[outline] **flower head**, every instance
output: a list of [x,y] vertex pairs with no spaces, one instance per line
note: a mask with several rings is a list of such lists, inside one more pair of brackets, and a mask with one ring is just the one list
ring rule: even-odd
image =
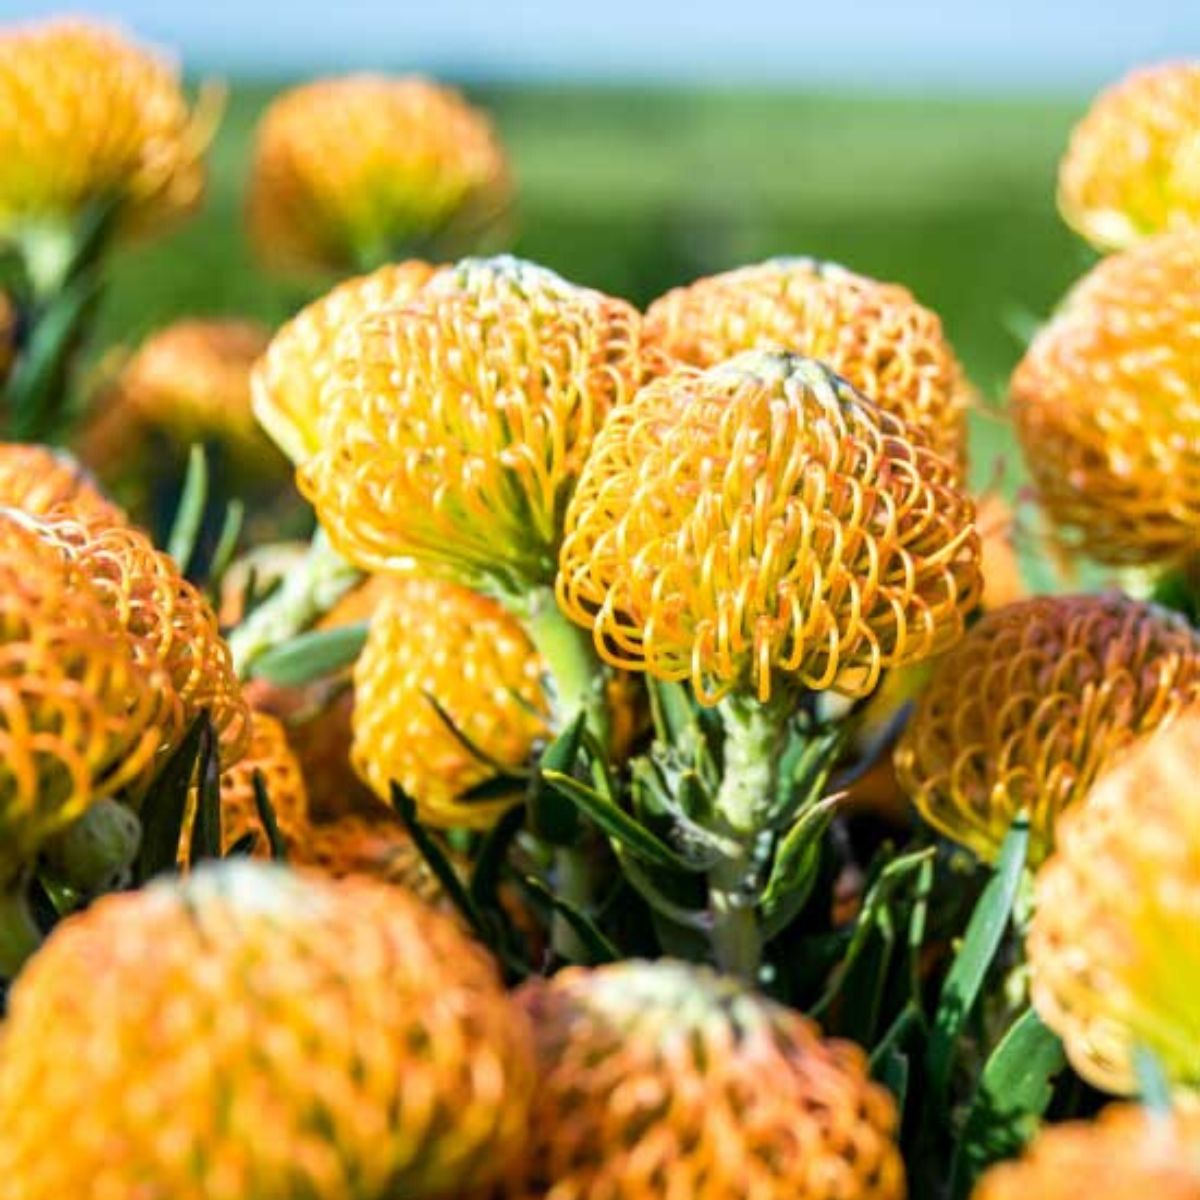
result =
[[123,514],[100,490],[86,470],[69,454],[43,445],[22,443],[0,443],[0,506],[15,508],[41,518],[53,512],[70,513],[87,520],[98,519],[117,524],[123,520]]
[[824,1040],[811,1021],[708,969],[665,960],[655,963],[628,961],[593,969],[569,968],[552,979],[531,981],[516,994],[535,1030],[541,1080],[530,1124],[532,1140],[527,1159],[505,1194],[518,1198],[546,1195],[583,1199],[677,1195],[699,1200],[723,1200],[735,1196],[801,1196],[821,1200],[897,1200],[905,1194],[903,1167],[893,1139],[897,1118],[889,1095],[868,1079],[863,1052],[849,1043]]
[[1059,174],[1059,205],[1065,221],[1101,250],[1121,249],[1146,236],[1169,229],[1200,225],[1200,61],[1181,61],[1138,69],[1100,96],[1073,132]]
[[417,294],[438,268],[419,260],[386,265],[369,274],[346,280],[305,308],[279,330],[255,366],[252,377],[253,411],[262,427],[295,464],[303,463],[320,449],[319,423],[322,391],[333,369],[335,344],[343,329],[368,315],[403,306]]
[[475,756],[438,712],[438,705],[459,732],[492,761],[516,768],[523,765],[547,730],[548,704],[543,688],[543,665],[518,623],[492,600],[436,580],[398,580],[372,617],[367,642],[356,664],[353,760],[358,771],[386,802],[393,780],[412,796],[423,819],[434,825],[486,828],[522,797],[521,793],[482,800],[466,799],[466,792],[496,775],[495,767]]
[[822,364],[782,352],[752,351],[702,373],[687,368],[653,382],[613,413],[596,442],[568,514],[558,585],[560,603],[571,618],[593,628],[599,653],[615,665],[671,680],[691,679],[698,695],[709,703],[734,690],[754,692],[765,702],[783,678],[857,697],[873,690],[883,670],[935,654],[956,640],[980,593],[979,545],[971,502],[956,484],[955,471],[897,417],[877,408]]
[[985,614],[953,651],[936,665],[933,678],[920,696],[895,757],[901,781],[926,822],[987,860],[995,856],[1013,820],[1024,810],[1031,826],[1030,860],[1040,862],[1052,847],[1058,815],[1085,794],[1099,772],[1135,737],[1152,729],[1200,695],[1200,637],[1182,618],[1116,594],[1034,598]]
[[243,1200],[248,1196],[309,1197],[313,1200],[387,1200],[394,1196],[458,1195],[499,1175],[524,1135],[534,1077],[528,1025],[506,998],[492,962],[450,921],[397,888],[358,878],[336,881],[239,859],[108,898],[58,928],[13,988],[0,1068],[0,1196],[5,1200],[57,1200],[70,1195],[115,1200],[141,1194],[183,1200]]
[[255,242],[265,259],[280,265],[339,272],[372,266],[414,249],[434,246],[465,249],[507,212],[511,188],[505,156],[485,115],[468,105],[458,92],[420,78],[360,74],[320,80],[288,91],[272,103],[259,127],[252,177],[249,215]]
[[625,303],[567,283],[551,272],[512,259],[470,260],[438,274],[407,306],[348,325],[339,344],[336,366],[322,396],[319,452],[300,469],[299,481],[340,552],[366,569],[405,569],[416,561],[427,571],[479,586],[494,585],[516,592],[552,580],[565,507],[598,429],[612,408],[633,393],[644,372],[638,313]]
[[1087,555],[1105,563],[1136,564],[1165,562],[1200,553],[1200,293],[1194,283],[1200,275],[1200,228],[1154,238],[1101,263],[1073,289],[1058,314],[1038,334],[1012,378],[1012,405],[1015,424],[1042,501],[1056,523],[1073,535]]
[[1074,1068],[1092,1084],[1107,1091],[1130,1093],[1136,1090],[1135,1052],[1140,1045],[1155,1054],[1171,1081],[1200,1089],[1200,883],[1200,807],[1196,801],[1196,774],[1200,761],[1200,706],[1146,738],[1098,780],[1084,802],[1061,820],[1058,850],[1039,872],[1036,883],[1036,909],[1028,944],[1034,1003],[1040,1015],[1062,1038]]
[[77,20],[55,20],[11,26],[0,32],[0,159],[5,165],[0,180],[0,231],[69,221],[92,201],[117,200],[121,223],[126,230],[148,230],[174,221],[198,205],[206,181],[202,159],[210,132],[187,105],[173,64],[103,25]]
[[1002,1163],[988,1171],[972,1194],[972,1200],[1070,1200],[1085,1196],[1092,1200],[1127,1200],[1141,1195],[1159,1200],[1193,1200],[1200,1195],[1200,1113],[1193,1109],[1159,1115],[1132,1105],[1112,1105],[1092,1122],[1074,1121],[1047,1127],[1039,1134],[1019,1161]]
[[670,358],[702,368],[711,367],[740,352],[755,349],[783,349],[821,361],[882,408],[924,431],[932,447],[961,464],[966,452],[966,416],[971,393],[961,367],[944,336],[939,318],[899,285],[882,283],[834,265],[807,258],[779,258],[705,278],[667,293],[651,305],[646,314],[646,337]]

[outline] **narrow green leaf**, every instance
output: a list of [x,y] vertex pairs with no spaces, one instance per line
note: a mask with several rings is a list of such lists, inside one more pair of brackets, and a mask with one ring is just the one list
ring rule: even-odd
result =
[[620,953],[585,913],[570,902],[554,894],[543,881],[534,876],[527,876],[525,880],[526,886],[545,900],[563,919],[580,941],[589,956],[588,966],[615,961],[620,958]]
[[1147,1109],[1158,1114],[1169,1114],[1173,1108],[1170,1082],[1158,1055],[1147,1046],[1140,1044],[1134,1048],[1134,1064],[1140,1100]]
[[498,899],[500,880],[509,849],[524,824],[525,814],[521,807],[515,807],[504,814],[488,833],[475,860],[468,890],[471,899],[480,910],[494,910],[503,912]]
[[934,1019],[928,1053],[929,1076],[936,1096],[943,1104],[947,1095],[956,1041],[977,999],[987,972],[1000,945],[1011,915],[1027,856],[1029,829],[1027,819],[1017,818],[1005,839],[993,876],[984,890],[973,912],[958,953],[945,980]]
[[167,550],[183,574],[187,575],[196,547],[208,498],[209,483],[207,458],[203,446],[194,443],[190,449],[186,476],[167,543]]
[[236,841],[224,856],[226,858],[241,858],[252,857],[257,841],[257,835],[251,830]]
[[760,904],[760,910],[764,939],[769,940],[783,931],[807,902],[816,878],[823,839],[840,797],[830,797],[803,810],[781,842]]
[[255,769],[252,775],[252,785],[256,811],[265,832],[270,853],[271,859],[278,862],[286,862],[288,858],[286,844],[278,825],[274,808],[269,796],[265,780],[260,770]]
[[500,762],[481,747],[463,731],[455,720],[432,693],[425,692],[424,697],[434,710],[437,716],[444,726],[466,751],[470,755],[478,761],[490,767],[499,774],[515,774],[511,765]]
[[683,685],[649,678],[647,687],[651,708],[651,715],[657,740],[664,745],[679,745],[682,741],[684,732],[694,719],[694,711],[689,694]]
[[208,587],[214,592],[218,589],[235,555],[245,519],[245,505],[241,500],[235,498],[229,502],[226,508],[216,545],[210,560],[207,576]]
[[898,1119],[902,1121],[907,1097],[910,1075],[910,1061],[908,1056],[892,1046],[886,1052],[879,1066],[877,1077],[880,1083],[890,1091],[895,1101]]
[[191,785],[195,775],[203,729],[210,721],[206,711],[197,717],[156,778],[143,802],[140,813],[143,830],[142,841],[134,866],[134,880],[140,885],[158,873],[175,870]]
[[288,687],[299,686],[328,676],[353,664],[361,651],[367,637],[367,623],[358,623],[325,630],[317,630],[302,634],[266,651],[254,660],[249,669],[252,678],[260,678],[277,685]]
[[210,722],[203,727],[197,758],[198,783],[196,805],[190,841],[190,862],[193,866],[206,859],[219,859],[221,855],[220,772],[216,740]]
[[576,767],[583,744],[586,725],[586,713],[581,711],[558,735],[547,747],[541,758],[540,766],[543,771],[554,771],[569,775]]

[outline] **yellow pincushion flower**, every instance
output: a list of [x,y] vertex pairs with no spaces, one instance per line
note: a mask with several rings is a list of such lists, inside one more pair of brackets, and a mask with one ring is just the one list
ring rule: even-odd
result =
[[319,452],[299,471],[299,481],[336,547],[351,561],[370,570],[407,569],[415,560],[424,570],[470,584],[498,586],[514,595],[552,580],[565,507],[596,433],[611,409],[632,394],[645,369],[640,343],[640,317],[628,304],[565,282],[545,269],[505,259],[468,261],[439,273],[407,306],[351,324],[339,344],[336,366],[322,396]]
[[1200,289],[1200,228],[1154,238],[1101,263],[1073,289],[1058,314],[1037,335],[1012,379],[1012,409],[1017,430],[1042,502],[1055,522],[1092,558],[1112,564],[1150,564],[1183,560],[1200,553]]
[[159,746],[161,674],[138,664],[116,618],[93,583],[36,521],[9,509],[0,509],[0,886],[7,888],[48,837],[74,822],[93,802],[115,795],[142,776]]
[[962,369],[944,336],[938,315],[919,304],[906,288],[858,275],[836,265],[805,258],[779,258],[705,278],[667,293],[652,304],[646,313],[646,337],[670,359],[707,369],[745,350],[779,348],[822,361],[879,406],[924,431],[932,447],[961,465],[966,453],[966,418],[971,392]]
[[1059,207],[1066,222],[1101,250],[1122,249],[1149,235],[1183,226],[1200,226],[1200,61],[1179,61],[1138,69],[1101,94],[1073,132],[1059,175]]
[[209,139],[208,121],[188,108],[174,64],[99,23],[58,19],[8,27],[0,32],[0,184],[0,232],[69,223],[91,201],[117,200],[122,228],[131,231],[148,231],[174,221],[198,205],[206,182],[202,156]]
[[1195,708],[1141,742],[1098,781],[1082,804],[1062,819],[1057,853],[1040,870],[1036,883],[1036,910],[1028,942],[1034,1004],[1044,1021],[1062,1037],[1072,1065],[1090,1083],[1108,1092],[1133,1093],[1137,1086],[1134,1058],[1138,1045],[1152,1051],[1173,1083],[1200,1090],[1200,815],[1196,783],[1200,760],[1200,708]]
[[1112,1105],[1092,1122],[1075,1121],[1045,1128],[1019,1161],[1000,1164],[988,1171],[972,1194],[973,1200],[1117,1200],[1151,1197],[1155,1200],[1196,1200],[1200,1195],[1200,1114],[1195,1109],[1159,1115],[1132,1105]]
[[438,268],[419,260],[386,265],[369,274],[347,280],[304,309],[278,331],[255,366],[251,379],[254,413],[262,427],[293,462],[299,464],[312,457],[322,446],[318,430],[322,392],[334,365],[333,353],[341,330],[368,315],[402,306],[416,295]]
[[82,466],[67,453],[43,445],[22,443],[0,443],[0,506],[16,508],[35,516],[45,516],[53,512],[67,512],[85,519],[101,519],[116,524],[123,520],[123,514],[100,490]]
[[358,74],[321,80],[290,90],[274,101],[260,123],[252,172],[249,215],[255,243],[265,259],[279,265],[337,272],[373,267],[413,250],[436,246],[464,250],[507,212],[511,187],[505,155],[486,116],[466,103],[458,92],[421,78]]
[[956,469],[933,453],[900,419],[878,408],[821,364],[781,352],[751,351],[701,374],[688,368],[653,382],[613,413],[596,442],[568,514],[558,585],[559,601],[571,619],[593,628],[598,650],[612,664],[671,680],[689,679],[705,704],[732,692],[753,693],[764,703],[784,679],[857,697],[873,690],[883,670],[935,654],[955,641],[980,593],[979,544],[971,501],[956,484]]
[[202,868],[185,878],[159,881],[138,892],[108,897],[57,929],[14,986],[0,1061],[0,1200],[129,1200],[135,1196],[193,1200],[244,1200],[251,1196],[303,1200],[388,1200],[462,1194],[501,1173],[524,1137],[534,1077],[529,1025],[504,994],[493,963],[451,921],[394,887],[359,878],[336,881],[243,860]]
[[353,761],[360,774],[386,802],[394,780],[414,799],[422,819],[433,825],[486,828],[523,795],[465,802],[462,795],[495,775],[493,767],[475,757],[443,722],[430,698],[436,701],[468,740],[494,761],[515,768],[527,763],[536,742],[547,734],[548,706],[542,683],[543,664],[518,624],[492,600],[442,582],[416,579],[397,581],[372,618],[366,644],[356,664]]
[[825,1040],[810,1020],[707,968],[666,960],[655,963],[628,961],[593,969],[569,968],[550,980],[532,980],[516,994],[535,1030],[541,1079],[530,1123],[531,1143],[526,1160],[503,1193],[514,1200],[602,1200],[609,1197],[687,1197],[691,1200],[725,1200],[753,1196],[822,1200],[900,1200],[905,1194],[904,1169],[893,1139],[897,1120],[890,1095],[868,1079],[863,1051],[847,1042]]
[[1116,594],[1034,598],[985,614],[956,648],[936,665],[933,677],[921,694],[895,756],[901,782],[926,822],[985,859],[994,859],[1013,820],[1025,810],[1031,826],[1030,862],[1040,862],[1052,848],[1058,814],[1083,797],[1099,772],[1135,737],[1152,729],[1200,695],[1200,636],[1177,616]]

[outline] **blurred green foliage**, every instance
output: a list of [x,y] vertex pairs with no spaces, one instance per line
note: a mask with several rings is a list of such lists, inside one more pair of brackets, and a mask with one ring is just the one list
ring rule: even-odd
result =
[[[520,188],[516,250],[569,276],[641,303],[698,275],[777,254],[812,254],[907,286],[939,312],[986,403],[998,403],[1024,336],[1090,261],[1084,246],[1061,225],[1054,208],[1055,164],[1083,103],[1032,99],[930,99],[614,88],[506,87],[477,92],[473,98],[490,108],[511,154]],[[166,239],[121,254],[102,317],[101,343],[135,340],[159,324],[181,315],[240,314],[278,323],[312,293],[294,281],[278,281],[257,269],[242,228],[242,203],[255,121],[276,88],[236,85],[212,156],[212,189],[204,213]],[[1000,418],[985,411],[975,421],[974,474],[980,484],[993,478],[999,456],[1011,460],[1010,443]]]

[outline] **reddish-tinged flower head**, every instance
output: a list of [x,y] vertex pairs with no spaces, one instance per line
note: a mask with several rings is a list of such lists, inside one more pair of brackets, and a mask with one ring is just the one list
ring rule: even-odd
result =
[[66,512],[84,519],[103,519],[115,524],[123,521],[123,514],[100,490],[85,469],[68,453],[38,444],[0,443],[0,506],[15,508],[39,517],[55,512]]
[[710,704],[731,691],[752,692],[765,702],[782,679],[856,696],[872,691],[884,669],[928,657],[955,642],[979,596],[981,579],[973,505],[956,483],[956,472],[899,419],[872,404],[820,363],[781,352],[746,353],[703,373],[686,368],[653,382],[613,413],[596,442],[569,511],[557,585],[561,605],[573,620],[593,628],[599,652],[611,663],[666,679],[690,679],[700,697]]
[[1055,522],[1092,558],[1117,565],[1171,562],[1200,554],[1200,289],[1200,228],[1153,238],[1120,255],[1105,260],[1074,288],[1058,313],[1037,335],[1012,379],[1012,407],[1016,427],[1042,502]]
[[458,92],[420,78],[361,74],[316,81],[286,92],[270,106],[259,127],[251,183],[249,215],[256,246],[267,261],[285,266],[339,272],[374,266],[410,251],[435,245],[462,253],[507,212],[511,188],[506,160],[486,115],[468,105]]
[[1194,708],[1140,743],[1099,780],[1083,803],[1062,819],[1058,850],[1037,876],[1036,910],[1028,943],[1034,1005],[1047,1024],[1061,1035],[1074,1068],[1095,1086],[1111,1092],[1132,1093],[1138,1088],[1134,1056],[1139,1046],[1152,1051],[1172,1082],[1200,1090],[1200,806],[1197,802],[1197,771],[1200,766],[1200,708]]
[[987,859],[994,858],[1014,818],[1024,810],[1031,821],[1030,861],[1039,862],[1052,848],[1058,814],[1084,796],[1099,772],[1135,737],[1152,729],[1200,696],[1200,637],[1181,617],[1118,595],[1033,598],[984,615],[957,647],[937,664],[896,751],[901,782],[925,819],[941,832]]
[[502,1173],[525,1137],[535,1073],[528,1021],[507,999],[493,964],[454,924],[400,889],[360,878],[336,881],[241,859],[102,900],[56,930],[13,988],[0,1069],[0,1196],[3,1200],[128,1199],[138,1196],[191,1200],[304,1197],[308,1200],[375,1200],[462,1194]]
[[253,410],[261,426],[296,465],[305,462],[320,449],[319,423],[322,391],[334,367],[336,341],[344,329],[368,315],[403,306],[415,296],[438,268],[419,260],[407,260],[343,282],[304,309],[278,331],[255,366],[252,377]]
[[1182,61],[1138,69],[1101,95],[1074,131],[1059,173],[1059,205],[1065,221],[1101,250],[1121,249],[1148,235],[1185,226],[1200,226],[1200,61]]
[[469,583],[497,585],[516,592],[552,579],[566,505],[595,436],[610,410],[631,395],[645,372],[638,313],[625,303],[567,283],[549,271],[513,259],[469,260],[439,273],[408,305],[349,325],[339,343],[336,366],[322,396],[319,452],[300,469],[299,480],[338,550],[367,570],[405,569],[417,561],[424,570]]
[[199,121],[184,99],[175,65],[99,23],[57,19],[9,27],[0,32],[0,172],[0,230],[70,221],[91,201],[117,199],[125,229],[148,229],[172,222],[198,205],[206,181],[202,157],[210,136],[207,119]]
[[550,980],[532,980],[516,994],[534,1027],[541,1078],[530,1124],[531,1143],[526,1160],[503,1193],[514,1200],[545,1196],[558,1200],[683,1196],[693,1200],[732,1200],[736,1197],[803,1197],[807,1200],[900,1200],[905,1194],[904,1169],[893,1139],[897,1119],[889,1094],[867,1078],[864,1054],[852,1044],[824,1039],[811,1021],[708,969],[665,960],[655,963],[628,961],[594,969],[570,968]]
[[784,349],[823,362],[882,408],[923,430],[934,449],[961,464],[966,452],[966,418],[971,392],[959,363],[944,336],[939,318],[899,285],[881,283],[838,266],[806,258],[779,258],[709,277],[669,292],[651,305],[646,314],[646,337],[671,359],[706,369],[748,349]]
[[440,581],[398,580],[372,617],[367,643],[356,664],[353,761],[360,774],[386,802],[393,780],[412,796],[423,819],[434,825],[486,828],[522,797],[521,793],[483,800],[464,799],[465,793],[496,775],[494,767],[474,756],[438,713],[434,701],[468,740],[494,762],[517,768],[528,762],[536,742],[547,734],[548,704],[543,689],[543,664],[519,625],[496,602]]
[[989,1170],[971,1196],[976,1200],[1121,1200],[1143,1197],[1155,1200],[1195,1200],[1200,1194],[1200,1112],[1194,1109],[1177,1111],[1168,1115],[1153,1113],[1132,1105],[1112,1105],[1093,1122],[1078,1121],[1047,1127],[1039,1134],[1019,1161],[1003,1163]]

